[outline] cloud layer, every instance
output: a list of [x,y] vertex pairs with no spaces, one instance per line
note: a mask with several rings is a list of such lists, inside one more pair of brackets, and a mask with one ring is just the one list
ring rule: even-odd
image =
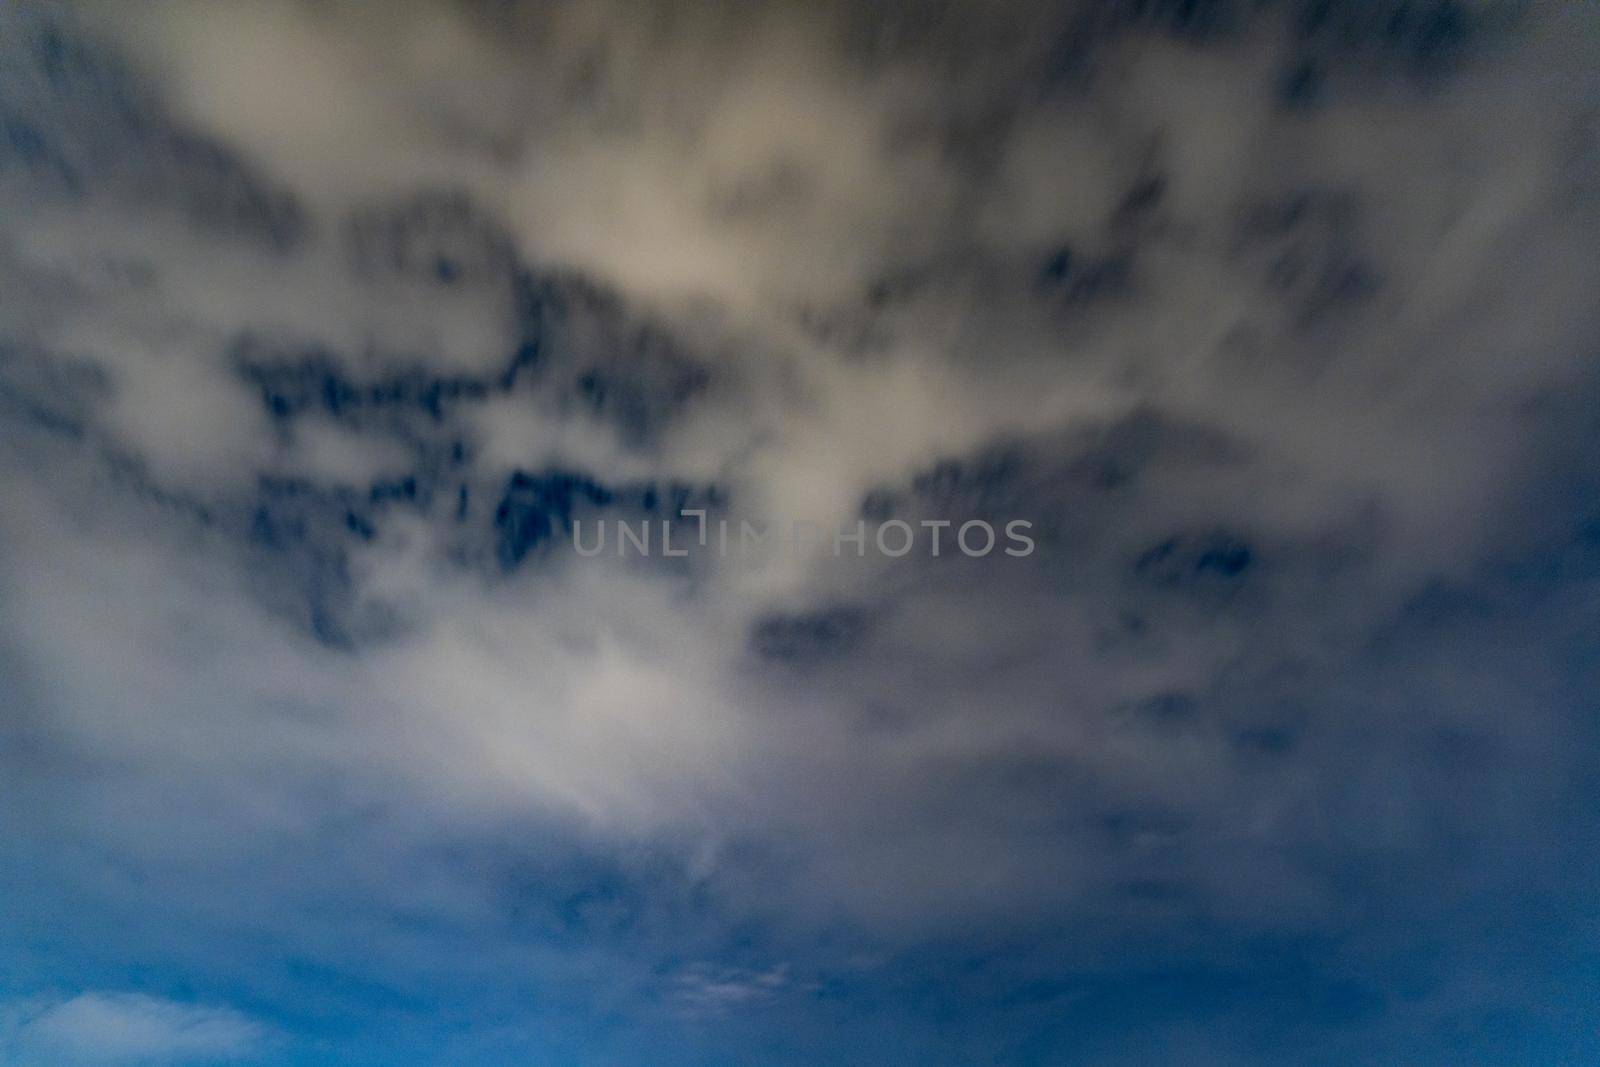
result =
[[[1,864],[8,1040],[112,1058],[364,1062],[946,1062],[1355,1061],[1582,1058],[1595,782],[1597,491],[1595,16],[1583,5],[1486,3],[626,5],[622,3],[21,7],[0,14],[0,536]],[[572,534],[617,521],[668,529],[687,557],[577,553]],[[712,523],[823,531],[798,551],[718,552],[683,509]],[[870,546],[889,523],[943,532],[943,549],[893,558],[832,539],[859,529]],[[967,556],[955,530],[1027,521],[1034,552]]]

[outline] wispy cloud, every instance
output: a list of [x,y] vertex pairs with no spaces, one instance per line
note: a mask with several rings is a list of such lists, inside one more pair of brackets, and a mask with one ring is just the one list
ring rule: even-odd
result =
[[[1597,552],[1595,10],[1561,3],[632,4],[7,6],[0,21],[0,724],[0,888],[17,912],[18,990],[123,988],[130,967],[170,990],[248,992],[328,1048],[360,1029],[381,1059],[604,1061],[659,1013],[804,1026],[824,1015],[969,1060],[1038,1059],[1071,1043],[1034,1010],[1082,1011],[1075,1034],[1146,1002],[1180,1005],[1152,1024],[1150,1047],[1171,1051],[1212,1008],[1251,1034],[1255,999],[1301,980],[1313,1020],[1272,1047],[1329,1049],[1423,987],[1434,1028],[1457,1001],[1440,975],[1505,948],[1462,917],[1498,913],[1515,929],[1524,893],[1563,931],[1587,894]],[[844,527],[1028,519],[1038,547],[1027,559],[833,552],[582,558],[568,546],[575,521],[674,522],[683,506],[735,521]],[[245,1015],[128,994],[30,1002],[13,1039],[68,1055],[246,1056],[268,1032]],[[967,1012],[998,1023],[952,1054],[934,1023]],[[986,1038],[1014,1025],[1040,1043]]]
[[247,1059],[266,1049],[270,1031],[258,1022],[232,1009],[186,1004],[140,994],[85,992],[61,1001],[7,1005],[4,1040],[16,1062],[73,1064],[222,1062]]

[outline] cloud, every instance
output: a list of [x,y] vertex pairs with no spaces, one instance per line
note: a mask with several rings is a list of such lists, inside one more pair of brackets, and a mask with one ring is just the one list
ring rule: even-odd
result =
[[671,996],[684,1012],[692,1016],[717,1017],[755,1002],[760,1002],[778,994],[789,984],[788,968],[782,964],[760,971],[721,967],[702,963],[686,967],[673,977]]
[[[1286,4],[943,5],[938,19],[905,5],[628,6],[596,2],[530,6],[161,5],[5,14],[0,215],[0,444],[3,730],[5,878],[50,943],[26,945],[24,989],[119,987],[136,960],[209,1002],[243,989],[331,1048],[342,1009],[400,1061],[462,1041],[461,1062],[564,1056],[620,1026],[816,1024],[819,1003],[897,1005],[914,1046],[951,975],[968,1003],[1066,1045],[1026,1006],[1151,997],[1148,974],[1205,973],[1232,991],[1297,972],[1332,1004],[1413,1003],[1385,966],[1409,958],[1406,924],[1458,963],[1494,940],[1451,930],[1538,871],[1556,927],[1592,886],[1573,866],[1585,847],[1595,559],[1593,17],[1571,6]],[[569,545],[576,522],[673,522],[680,506],[773,526],[946,522],[944,554],[791,553],[581,558]],[[129,995],[89,994],[29,1009],[28,1042],[80,1032],[218,1057],[254,1050],[249,1018]],[[1028,519],[1037,552],[973,560],[952,547],[955,526]],[[71,928],[32,868],[49,871],[107,940]],[[1176,1048],[1197,1025],[1175,1007],[1151,1047]],[[974,1036],[972,1059],[1028,1059],[1027,1049]],[[1428,962],[1409,962],[1404,980],[1455,997]],[[1255,1018],[1230,1001],[1218,1059]]]
[[13,1007],[9,1014],[15,1017],[8,1040],[14,1052],[30,1062],[77,1063],[174,1063],[234,1061],[249,1058],[264,1049],[268,1030],[259,1023],[231,1009],[190,1005],[134,993],[87,992],[51,1003]]

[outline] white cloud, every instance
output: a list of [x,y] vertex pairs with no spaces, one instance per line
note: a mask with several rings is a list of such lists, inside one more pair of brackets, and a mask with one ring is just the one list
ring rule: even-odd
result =
[[136,993],[87,992],[49,1004],[12,1005],[6,1014],[13,1017],[7,1043],[24,1062],[81,1064],[225,1062],[246,1059],[265,1050],[269,1029],[245,1015],[228,1008],[186,1004]]
[[[413,857],[548,820],[618,850],[656,842],[729,908],[910,939],[944,924],[1192,910],[1252,928],[1313,926],[1330,905],[1324,873],[1378,832],[1406,846],[1435,824],[1468,837],[1480,830],[1417,747],[1453,730],[1504,756],[1483,787],[1509,792],[1557,728],[1539,712],[1485,722],[1484,701],[1518,703],[1510,665],[1476,697],[1442,663],[1406,672],[1367,657],[1412,622],[1403,607],[1442,583],[1475,581],[1522,532],[1527,486],[1589,458],[1559,438],[1592,374],[1595,209],[1571,149],[1589,49],[1544,32],[1476,60],[1475,78],[1429,88],[1353,69],[1351,94],[1320,110],[1290,113],[1270,102],[1286,46],[1269,32],[1210,47],[1107,36],[1074,81],[1044,72],[1049,32],[973,40],[974,74],[933,41],[896,50],[844,18],[797,30],[783,18],[576,4],[480,22],[456,10],[175,7],[88,16],[166,81],[177,117],[234,145],[308,204],[308,236],[286,251],[209,233],[144,200],[109,194],[6,220],[0,267],[24,296],[3,314],[4,653],[38,683],[20,729],[125,769],[65,808],[111,854],[258,889],[257,833],[362,840],[327,868],[379,909],[414,890],[385,875]],[[560,557],[507,574],[494,565],[495,509],[511,471],[570,466],[606,482],[712,481],[752,518],[847,522],[872,488],[892,489],[905,512],[1004,507],[1049,527],[1052,538],[1028,565],[804,560],[766,569],[703,561],[682,569]],[[527,361],[515,391],[494,386],[527,329],[505,287],[364,275],[350,263],[348,213],[446,185],[503,219],[531,270],[577,269],[597,284],[596,304],[678,340],[711,382],[640,439],[573,383],[592,360],[627,382],[645,359],[629,330],[574,327]],[[27,1040],[197,1056],[244,1054],[262,1034],[244,1017],[122,994],[86,994],[31,1015]],[[483,384],[483,402],[270,419],[231,347],[247,333],[292,360],[313,351],[354,383],[417,372]],[[755,622],[843,605],[860,610],[859,644],[790,662],[751,647]],[[680,975],[679,999],[698,1012],[775,999],[789,972],[707,966]],[[262,473],[309,479],[307,532],[272,547],[252,533]],[[1198,568],[1207,535],[1248,542],[1256,567],[1238,583],[1139,574],[1153,545]],[[414,473],[424,501],[373,513],[370,541],[345,529],[379,478]],[[1494,633],[1467,629],[1432,650],[1443,662],[1504,664]],[[315,610],[380,618],[337,652],[315,641]],[[496,873],[470,869],[437,891],[497,902]],[[953,459],[949,500],[918,498],[913,480]],[[1016,458],[990,485],[965,482],[991,444]],[[739,883],[749,852],[782,869],[772,885]],[[135,792],[166,822],[136,826],[118,790]]]

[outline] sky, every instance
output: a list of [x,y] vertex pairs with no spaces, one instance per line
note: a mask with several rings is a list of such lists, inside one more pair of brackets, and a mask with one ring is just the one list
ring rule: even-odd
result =
[[50,4],[0,0],[0,1063],[86,1065],[1582,1064],[1600,1058],[1600,6],[1563,0],[863,0]]

